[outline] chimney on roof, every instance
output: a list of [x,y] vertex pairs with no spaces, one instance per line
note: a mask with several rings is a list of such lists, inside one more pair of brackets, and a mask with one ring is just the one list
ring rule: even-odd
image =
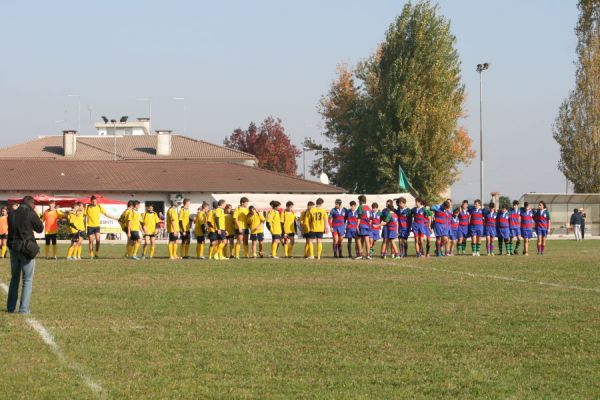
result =
[[63,153],[65,157],[70,157],[74,156],[76,152],[77,136],[77,130],[64,130],[63,133]]
[[157,142],[156,149],[156,156],[171,156],[171,144],[172,146],[171,139],[171,130],[157,130],[156,133]]

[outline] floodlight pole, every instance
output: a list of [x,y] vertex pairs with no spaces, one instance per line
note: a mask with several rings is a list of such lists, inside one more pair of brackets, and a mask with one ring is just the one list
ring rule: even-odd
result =
[[483,108],[482,87],[483,80],[482,77],[482,73],[489,68],[489,63],[477,64],[476,70],[479,74],[480,110],[480,120],[479,118],[480,126],[480,200],[485,203],[484,194],[484,158],[483,154],[484,150],[483,141],[483,123],[482,112]]

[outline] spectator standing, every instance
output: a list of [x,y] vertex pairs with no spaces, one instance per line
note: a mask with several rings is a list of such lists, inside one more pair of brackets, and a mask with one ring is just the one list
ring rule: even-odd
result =
[[30,313],[29,306],[32,289],[32,284],[35,267],[35,258],[39,252],[39,247],[36,242],[34,235],[34,231],[38,233],[43,232],[44,228],[43,224],[34,209],[35,204],[34,199],[30,196],[25,196],[22,201],[19,207],[9,213],[8,220],[8,236],[7,245],[10,250],[11,272],[11,279],[9,289],[7,304],[7,311],[11,313],[15,312],[18,296],[19,288],[21,277],[23,281],[19,309],[18,313],[25,314]]
[[570,221],[570,225],[572,226],[575,236],[576,241],[578,241],[582,240],[581,229],[582,218],[580,213],[578,209],[574,209],[573,213],[571,216]]
[[581,219],[581,240],[584,240],[585,235],[585,231],[586,215],[585,210],[582,208],[580,208],[579,213],[580,211]]

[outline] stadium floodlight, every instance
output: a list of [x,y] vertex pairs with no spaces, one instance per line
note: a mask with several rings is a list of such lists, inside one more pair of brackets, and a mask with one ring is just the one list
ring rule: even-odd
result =
[[484,151],[483,142],[483,123],[482,112],[483,108],[482,87],[483,80],[482,79],[482,72],[490,68],[490,63],[484,62],[486,63],[477,64],[475,71],[479,73],[480,83],[479,87],[480,95],[480,200],[485,203],[484,194],[484,164],[483,149]]

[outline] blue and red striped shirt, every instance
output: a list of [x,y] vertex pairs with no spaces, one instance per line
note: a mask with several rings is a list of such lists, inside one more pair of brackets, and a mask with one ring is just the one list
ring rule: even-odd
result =
[[346,229],[352,230],[356,230],[358,226],[358,215],[357,210],[346,209],[345,211]]

